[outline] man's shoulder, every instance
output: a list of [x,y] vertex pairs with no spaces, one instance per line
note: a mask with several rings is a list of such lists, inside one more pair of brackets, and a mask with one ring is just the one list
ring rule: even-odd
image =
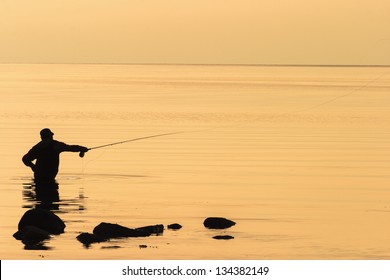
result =
[[68,145],[65,143],[60,141],[54,140],[53,139],[53,144],[55,148],[61,151],[65,150],[66,148],[67,150]]
[[60,145],[67,145],[65,143],[57,140],[53,140],[52,139],[53,143]]

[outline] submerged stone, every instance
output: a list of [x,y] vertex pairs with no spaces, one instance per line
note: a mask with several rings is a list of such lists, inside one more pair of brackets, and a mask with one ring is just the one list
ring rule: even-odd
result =
[[206,228],[215,229],[223,229],[228,228],[235,225],[236,224],[235,222],[225,218],[217,217],[210,217],[205,219],[204,223],[203,223]]
[[163,225],[155,225],[142,227],[133,229],[116,224],[102,222],[94,228],[93,233],[82,233],[76,237],[80,242],[87,246],[93,243],[101,242],[106,241],[112,238],[142,237],[147,237],[153,234],[159,234],[163,233],[164,227]]
[[78,241],[79,241],[85,245],[90,245],[88,244],[103,242],[107,240],[107,239],[104,238],[95,234],[87,232],[82,232],[84,233],[81,233],[76,237]]
[[95,234],[87,233],[81,233],[76,237],[78,241],[79,241],[85,245],[89,245],[93,243],[97,243],[106,241],[107,239],[104,238]]
[[164,226],[161,224],[157,224],[159,225],[154,225],[148,226],[137,228],[135,230],[140,232],[141,234],[142,232],[149,235],[156,234],[158,235],[163,233],[164,229]]
[[167,226],[168,228],[169,229],[174,230],[178,230],[182,228],[182,226],[180,224],[176,223],[172,224],[171,224]]
[[52,234],[58,234],[63,233],[66,226],[64,222],[56,215],[49,210],[37,208],[38,209],[31,209],[26,212],[22,217],[18,225],[18,229],[21,230],[28,226],[33,226],[48,232]]
[[225,240],[234,239],[234,237],[229,235],[217,235],[219,236],[215,236],[212,238],[219,240]]
[[122,247],[120,246],[114,245],[112,246],[102,246],[101,249],[110,249],[108,250],[115,249],[119,249]]
[[146,230],[141,230],[128,228],[117,224],[105,223],[103,222],[94,228],[93,232],[94,234],[106,239],[110,238],[129,237],[144,237],[149,236],[152,234]]

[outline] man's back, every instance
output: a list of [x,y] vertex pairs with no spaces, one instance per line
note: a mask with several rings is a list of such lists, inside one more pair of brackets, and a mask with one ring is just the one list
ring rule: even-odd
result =
[[49,139],[44,139],[33,147],[23,158],[23,162],[30,162],[36,160],[34,171],[34,175],[36,179],[47,180],[54,180],[58,172],[59,164],[59,157],[60,153],[66,150],[67,144],[55,140]]

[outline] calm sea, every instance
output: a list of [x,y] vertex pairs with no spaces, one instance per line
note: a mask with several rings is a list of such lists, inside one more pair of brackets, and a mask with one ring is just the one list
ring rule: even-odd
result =
[[[0,65],[0,122],[1,136],[0,187],[0,259],[390,259],[390,69],[385,67],[299,67],[144,65]],[[152,135],[177,132],[181,133],[130,142],[89,151],[83,159],[76,153],[63,153],[58,177],[60,200],[52,204],[52,210],[66,222],[65,234],[54,236],[36,248],[27,247],[13,237],[20,219],[27,210],[39,206],[32,184],[32,172],[21,163],[21,158],[39,139],[39,131],[46,126],[53,130],[55,139],[68,143],[92,147]],[[90,232],[101,222],[117,223],[131,228],[157,224],[179,223],[184,227],[177,231],[165,230],[163,235],[144,238],[115,239],[85,247],[75,237],[82,232]],[[203,226],[204,219],[211,216],[229,218],[238,224],[226,230],[210,230]],[[217,235],[230,235],[235,239],[225,240],[212,239]]]

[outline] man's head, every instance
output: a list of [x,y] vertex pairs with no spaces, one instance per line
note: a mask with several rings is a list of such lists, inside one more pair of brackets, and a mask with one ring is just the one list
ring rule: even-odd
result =
[[47,139],[53,139],[53,137],[54,133],[48,128],[45,128],[40,131],[40,135],[42,140]]

